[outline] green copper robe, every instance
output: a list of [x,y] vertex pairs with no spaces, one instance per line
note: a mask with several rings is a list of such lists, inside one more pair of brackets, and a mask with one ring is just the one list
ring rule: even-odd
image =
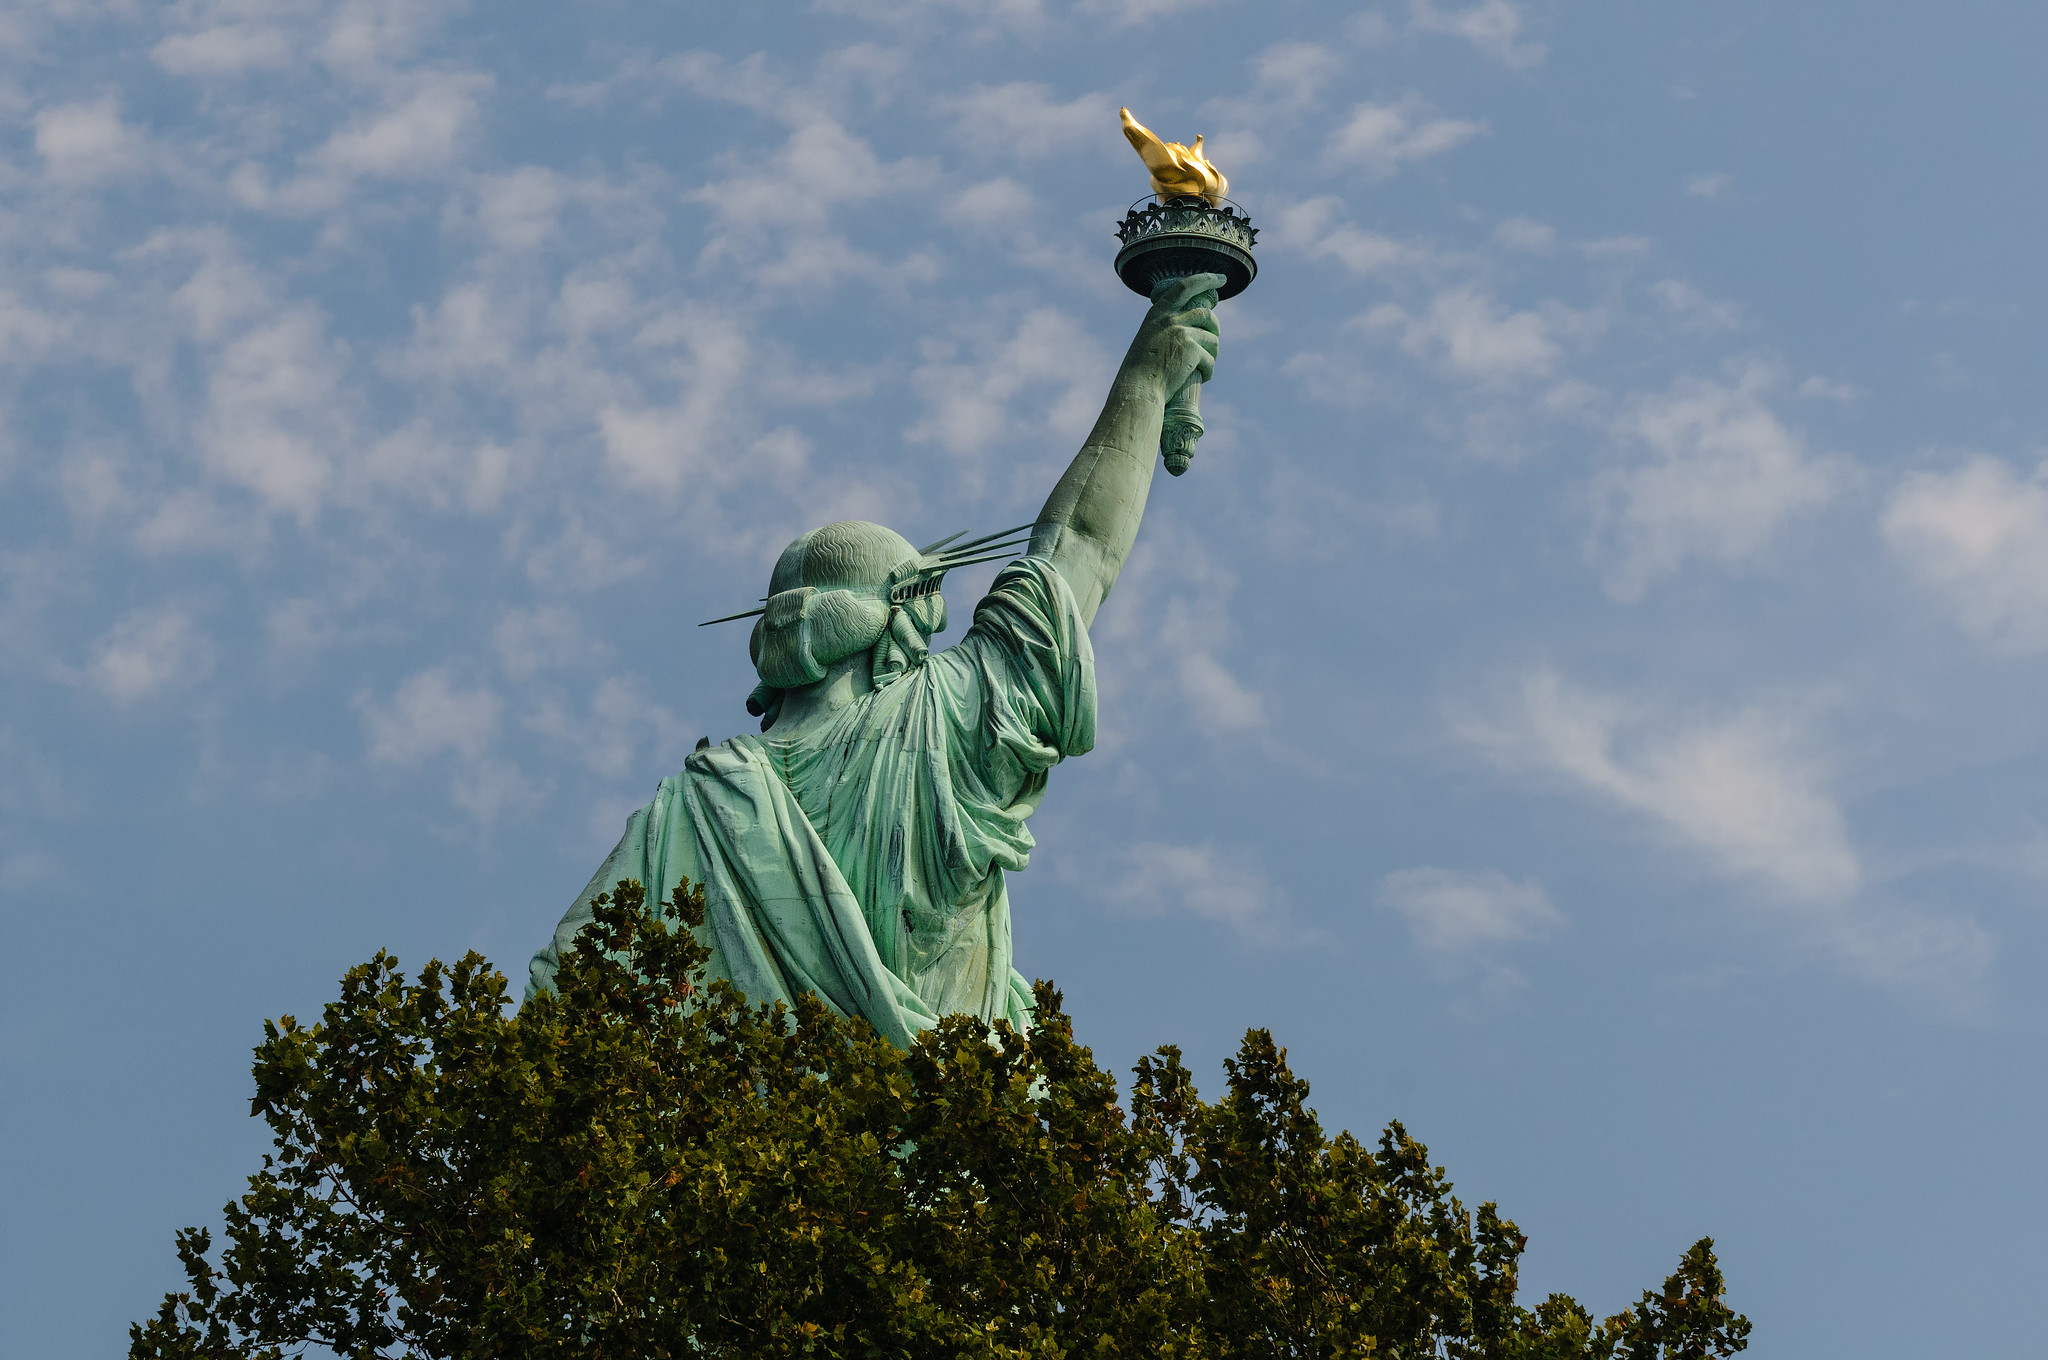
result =
[[863,1015],[879,1032],[903,1047],[944,1014],[964,1013],[1026,1027],[1030,988],[1013,967],[1005,871],[1025,868],[1033,840],[1024,822],[1040,803],[1051,765],[1093,746],[1096,715],[1092,649],[1073,594],[1050,562],[1027,556],[1000,572],[964,640],[793,734],[743,735],[694,753],[628,821],[624,836],[533,961],[528,992],[550,985],[558,959],[590,917],[590,900],[623,879],[637,879],[663,901],[683,876],[703,886],[707,911],[701,941],[713,951],[708,966],[758,1003],[812,990],[842,1015]]

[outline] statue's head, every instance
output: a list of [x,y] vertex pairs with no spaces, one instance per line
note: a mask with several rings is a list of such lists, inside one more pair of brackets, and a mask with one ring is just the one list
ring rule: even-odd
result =
[[961,541],[965,530],[919,549],[891,530],[867,522],[846,521],[827,525],[799,537],[783,551],[771,575],[770,594],[763,606],[708,621],[703,626],[756,617],[749,650],[761,680],[746,705],[768,728],[775,720],[786,692],[824,680],[834,666],[854,656],[867,655],[875,687],[883,687],[927,657],[930,637],[946,627],[946,605],[939,591],[948,569],[1010,558],[1025,550],[1032,524]]
[[946,604],[937,589],[942,577],[906,539],[882,526],[858,520],[825,525],[799,537],[783,551],[773,571],[766,605],[753,630],[749,650],[763,685],[749,702],[749,710],[766,715],[780,692],[823,680],[834,665],[856,655],[873,651],[874,678],[879,685],[924,659],[930,637],[946,628]]

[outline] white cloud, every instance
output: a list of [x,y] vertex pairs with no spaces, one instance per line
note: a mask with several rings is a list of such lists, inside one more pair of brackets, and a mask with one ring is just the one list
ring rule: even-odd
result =
[[1432,261],[1431,252],[1424,247],[1365,230],[1346,220],[1339,220],[1346,210],[1342,201],[1334,196],[1323,196],[1275,209],[1268,216],[1272,241],[1313,258],[1335,259],[1355,275],[1363,276],[1416,269]]
[[952,198],[942,210],[947,220],[958,224],[984,229],[1013,227],[1026,218],[1034,205],[1030,191],[1016,181],[1007,177],[998,177],[972,186]]
[[1865,867],[1849,840],[1843,814],[1796,709],[1755,704],[1713,712],[1686,712],[1600,693],[1575,685],[1546,666],[1526,673],[1509,697],[1488,710],[1453,714],[1451,730],[1502,768],[1550,777],[1641,818],[1745,887],[1735,903],[1757,910],[1794,945],[1823,954],[1858,978],[1926,993],[1946,1005],[1971,1009],[1996,948],[1993,938],[1972,920],[1931,914],[1866,892]]
[[222,228],[202,228],[191,230],[166,229],[152,233],[133,253],[138,260],[173,259],[196,256],[198,260],[184,280],[171,290],[168,299],[194,340],[210,344],[226,338],[238,324],[277,306],[276,285],[250,259],[240,243]]
[[1936,390],[1946,392],[1958,392],[1974,390],[1988,390],[1988,384],[1953,354],[1945,351],[1937,351],[1929,356],[1927,364],[1927,382]]
[[1508,249],[1527,254],[1547,255],[1556,245],[1557,231],[1549,225],[1525,216],[1516,216],[1505,219],[1497,225],[1493,233],[1494,240]]
[[794,427],[780,427],[750,441],[718,437],[718,430],[705,431],[690,421],[691,400],[676,408],[630,412],[609,409],[600,416],[607,452],[629,484],[666,491],[720,489],[743,475],[758,488],[790,487],[810,464],[811,441]]
[[26,852],[10,855],[0,862],[0,893],[20,893],[43,884],[57,881],[63,872],[63,866],[55,857],[37,852]]
[[66,335],[68,328],[59,318],[28,305],[10,290],[0,286],[0,357],[16,363],[34,362],[49,357]]
[[1335,49],[1321,44],[1298,41],[1284,41],[1273,45],[1251,60],[1255,90],[1286,111],[1298,110],[1311,104],[1320,88],[1343,71],[1347,64],[1345,56]]
[[[1340,50],[1320,44],[1300,41],[1279,41],[1248,61],[1254,79],[1248,91],[1240,96],[1212,98],[1200,107],[1203,115],[1238,125],[1265,126],[1290,121],[1313,106],[1322,87],[1347,68],[1347,55]],[[1222,155],[1215,153],[1220,137],[1211,137],[1206,144],[1218,164],[1231,168]]]
[[264,541],[265,527],[258,516],[228,509],[216,495],[197,489],[184,487],[158,499],[134,531],[135,547],[151,555],[187,552],[244,552]]
[[744,360],[729,356],[712,362],[709,370],[693,369],[690,395],[676,407],[607,408],[598,415],[607,457],[629,485],[678,492],[700,472],[709,473],[732,461],[730,448],[721,449],[717,433],[696,416],[713,414],[723,397],[735,388],[744,373]]
[[536,584],[550,589],[582,591],[596,590],[626,580],[645,569],[650,559],[643,553],[624,552],[614,536],[591,527],[580,515],[571,514],[558,537],[529,551],[525,564],[527,575]]
[[734,315],[708,307],[686,305],[653,320],[639,333],[654,369],[638,387],[673,390],[669,400],[654,400],[637,390],[602,394],[595,418],[607,464],[626,486],[665,493],[716,491],[740,481],[758,489],[791,487],[808,469],[811,447],[808,438],[789,425],[760,433],[758,421],[777,405],[827,400],[840,387],[826,375],[794,374],[786,354],[759,344]]
[[882,161],[868,142],[832,119],[822,117],[794,128],[776,152],[736,160],[737,172],[691,191],[687,197],[710,206],[719,223],[699,254],[700,268],[728,270],[737,265],[751,265],[748,276],[756,283],[788,292],[823,293],[854,278],[889,279],[892,274],[929,280],[937,268],[931,259],[915,254],[892,266],[859,249],[829,228],[835,211],[846,204],[909,193],[926,187],[937,177],[937,162],[929,157]]
[[1739,899],[1747,906],[1776,908],[1773,918],[1794,943],[1828,954],[1850,973],[1874,982],[1926,992],[1947,1003],[1969,1007],[1996,948],[1992,937],[1976,923],[1868,898],[1861,859],[1849,843],[1845,820],[1796,714],[1755,704],[1717,713],[1683,713],[1581,689],[1546,667],[1525,674],[1514,696],[1488,714],[1454,717],[1453,730],[1503,767],[1562,778],[1580,790],[1641,816],[1725,874],[1760,889]]
[[1829,501],[1839,480],[1831,467],[1809,456],[1803,440],[1784,425],[1764,400],[1777,376],[1763,365],[1750,365],[1731,384],[1692,378],[1630,404],[1615,424],[1623,440],[1649,446],[1654,462],[1600,473],[1592,487],[1600,551],[1609,559],[1608,588],[1619,599],[1637,598],[1656,580],[1695,558],[1735,565],[1761,558],[1788,521]]
[[542,166],[521,166],[502,174],[479,176],[476,180],[476,220],[494,246],[502,250],[529,251],[539,247],[557,235],[560,212],[567,203],[582,195],[584,185]]
[[394,75],[379,83],[385,89],[381,107],[362,111],[299,159],[299,174],[278,184],[258,161],[243,162],[230,177],[231,190],[244,207],[299,215],[338,214],[350,202],[357,182],[365,178],[402,181],[428,179],[445,174],[466,156],[482,120],[482,100],[495,81],[485,73],[430,69]]
[[1174,658],[1180,695],[1189,706],[1189,717],[1209,732],[1222,735],[1256,732],[1265,728],[1267,717],[1262,697],[1244,683],[1226,664],[1223,644],[1228,634],[1229,620],[1224,611],[1207,609],[1183,596],[1172,601],[1159,624],[1159,641]]
[[1556,775],[1649,819],[1728,873],[1762,883],[1794,903],[1839,904],[1862,885],[1862,867],[1847,838],[1844,819],[1817,763],[1801,755],[1805,738],[1793,716],[1754,705],[1719,714],[1674,714],[1581,689],[1546,667],[1524,675],[1513,696],[1490,715],[1454,718],[1454,731],[1503,766]]
[[59,478],[67,508],[78,521],[95,526],[115,514],[129,511],[136,500],[130,485],[132,478],[128,459],[118,450],[87,445],[66,450],[59,463]]
[[44,284],[53,292],[70,301],[83,302],[103,294],[114,282],[114,276],[104,271],[57,266],[44,271],[42,277]]
[[606,331],[630,332],[634,329],[643,299],[635,292],[632,272],[622,269],[614,270],[599,264],[579,268],[563,279],[553,310],[558,328],[576,341],[585,341]]
[[1446,152],[1487,131],[1485,123],[1431,116],[1428,104],[1412,94],[1394,103],[1361,103],[1355,106],[1349,120],[1330,136],[1326,153],[1337,162],[1360,166],[1373,178],[1383,179],[1394,175],[1400,168]]
[[1668,313],[1687,328],[1708,331],[1735,329],[1743,323],[1743,310],[1738,304],[1714,298],[1695,286],[1677,279],[1663,279],[1649,285],[1649,293]]
[[522,719],[526,727],[569,749],[578,761],[603,778],[617,779],[631,772],[636,763],[649,756],[666,766],[681,758],[689,732],[686,727],[669,709],[655,701],[648,683],[637,675],[610,676],[598,682],[582,712],[556,696],[545,697]]
[[168,35],[156,44],[151,53],[152,61],[169,74],[198,77],[235,75],[252,70],[280,68],[290,64],[293,55],[291,39],[282,28],[264,23],[228,22],[195,31]]
[[1029,427],[1076,441],[1087,433],[1101,399],[1104,374],[1114,372],[1114,358],[1074,317],[1054,307],[1037,307],[1018,318],[1000,307],[991,310],[1003,319],[1002,329],[988,329],[971,336],[965,345],[926,342],[927,360],[913,373],[912,384],[924,404],[924,413],[905,433],[910,442],[936,445],[955,455],[973,455],[1015,437],[1020,427],[1010,407],[1029,392],[1035,399]]
[[1078,0],[1076,11],[1083,15],[1104,17],[1122,26],[1131,26],[1170,16],[1214,7],[1221,0]]
[[592,659],[597,646],[585,637],[576,612],[560,606],[546,606],[529,609],[507,609],[493,632],[494,645],[506,673],[515,680],[525,680],[545,671],[575,667]]
[[1731,193],[1735,184],[1735,176],[1722,172],[1696,174],[1687,180],[1684,191],[1687,195],[1710,201],[1722,200]]
[[310,596],[298,596],[281,601],[271,608],[265,620],[265,632],[275,655],[296,660],[315,655],[335,645],[341,634],[336,618],[337,611],[332,601]]
[[122,120],[117,99],[110,94],[95,101],[54,105],[41,110],[34,116],[34,141],[37,152],[45,159],[51,178],[70,183],[88,183],[140,170],[145,164],[145,143],[142,133]]
[[682,51],[656,60],[643,53],[631,53],[605,78],[585,84],[559,84],[549,88],[548,98],[584,107],[594,107],[622,94],[639,93],[643,108],[657,107],[678,88],[704,98],[732,103],[792,128],[845,117],[858,105],[884,106],[901,93],[911,70],[911,55],[902,48],[863,42],[829,47],[817,61],[807,82],[798,78],[786,64],[760,51],[738,59],[703,50]]
[[688,50],[657,59],[639,51],[625,56],[609,74],[595,81],[577,84],[557,83],[547,90],[548,99],[586,108],[597,107],[624,93],[640,93],[647,108],[657,107],[677,87],[706,98],[730,102],[776,120],[799,124],[823,113],[812,93],[795,84],[784,67],[759,51],[741,59],[729,59],[712,51]]
[[1836,922],[1825,942],[1854,973],[1871,981],[1928,993],[1965,1013],[1980,1006],[1981,984],[1997,953],[1997,940],[1975,921],[1903,909],[1865,911],[1852,920]]
[[1465,39],[1484,55],[1511,69],[1525,69],[1542,63],[1548,54],[1545,45],[1527,38],[1527,17],[1523,6],[1514,0],[1479,0],[1471,4],[1449,9],[1436,0],[1410,0],[1410,26],[1416,31]]
[[96,644],[84,678],[116,704],[129,705],[168,689],[188,686],[204,678],[214,666],[214,646],[187,612],[175,606],[133,612],[116,623]]
[[206,411],[195,432],[211,472],[253,492],[270,507],[307,519],[318,513],[333,476],[333,458],[350,444],[351,426],[341,356],[326,334],[325,319],[310,303],[291,308],[221,348],[210,368]]
[[1424,315],[1415,315],[1396,304],[1380,304],[1359,319],[1365,330],[1392,333],[1406,352],[1436,363],[1454,375],[1488,384],[1549,375],[1562,355],[1561,339],[1589,328],[1598,320],[1551,303],[1542,310],[1509,311],[1474,285],[1460,285],[1438,292]]
[[828,206],[873,197],[903,186],[895,167],[884,166],[866,140],[854,135],[836,121],[822,120],[793,129],[766,174],[745,174],[706,187],[695,195],[711,205],[729,225],[742,226],[821,220]]
[[1797,390],[1799,396],[1806,398],[1828,400],[1847,406],[1859,402],[1866,394],[1863,389],[1849,382],[1832,380],[1816,375],[1807,378],[1801,382]]
[[1274,944],[1291,935],[1285,898],[1256,861],[1244,852],[1219,851],[1213,844],[1190,845],[1144,842],[1129,847],[1126,872],[1107,888],[1110,899],[1148,914],[1185,913],[1232,928],[1247,937]]
[[363,720],[371,763],[412,766],[439,755],[450,754],[481,763],[496,737],[504,708],[502,697],[486,685],[464,685],[457,680],[452,667],[445,665],[420,672],[404,681],[388,703],[379,703],[366,694],[357,696],[356,706]]
[[1227,175],[1238,175],[1247,169],[1259,166],[1267,158],[1267,143],[1258,133],[1242,129],[1225,129],[1204,136],[1204,156]]
[[459,766],[451,777],[450,798],[457,807],[467,812],[485,829],[514,812],[531,812],[542,804],[545,792],[511,762],[499,759],[485,759]]
[[[618,75],[589,90],[557,90],[550,94],[577,101],[601,99],[617,86],[683,87],[705,98],[738,104],[789,129],[783,144],[770,155],[752,149],[718,158],[736,170],[728,178],[706,182],[688,196],[711,206],[725,228],[705,248],[702,258],[709,263],[726,255],[758,255],[760,228],[794,229],[807,234],[802,251],[838,256],[837,266],[860,262],[842,240],[817,237],[836,206],[924,187],[936,176],[936,163],[928,157],[882,162],[866,139],[848,131],[848,89],[863,86],[878,99],[901,73],[901,54],[859,43],[821,58],[810,84],[797,81],[780,65],[759,52],[737,62],[709,52],[681,52],[654,64],[629,57]],[[792,251],[783,268],[798,258]]]
[[526,312],[527,299],[516,289],[501,288],[471,279],[450,284],[432,309],[413,307],[414,336],[399,354],[396,367],[412,376],[432,375],[445,378],[491,374],[509,381],[525,355],[531,327]]
[[453,162],[480,116],[479,98],[493,85],[491,77],[473,73],[438,73],[418,79],[416,88],[398,105],[362,119],[333,134],[310,158],[317,167],[346,176],[365,175],[400,178],[431,174]]
[[1381,364],[1362,362],[1357,356],[1332,352],[1318,348],[1295,353],[1280,368],[1281,373],[1299,383],[1303,392],[1317,402],[1340,407],[1359,408],[1392,403],[1398,399],[1398,388],[1380,372]]
[[1894,556],[1925,586],[1947,601],[1963,628],[1990,647],[2006,652],[2031,653],[2048,649],[2048,490],[2043,484],[2048,464],[2027,478],[1999,459],[1978,455],[1949,472],[1920,472],[1907,477],[1891,495],[1882,517],[1882,532]]
[[1437,540],[1442,532],[1443,509],[1430,494],[1414,489],[1381,497],[1362,497],[1333,485],[1324,468],[1312,455],[1301,459],[1273,449],[1262,482],[1263,513],[1258,521],[1268,550],[1280,558],[1322,563],[1355,562],[1362,549],[1398,550]]
[[1354,275],[1363,276],[1411,268],[1429,259],[1426,251],[1412,244],[1362,229],[1351,223],[1342,223],[1304,249],[1313,258],[1335,259]]
[[1470,871],[1423,867],[1389,873],[1381,882],[1377,900],[1403,918],[1418,949],[1440,956],[1454,956],[1506,943],[1529,940],[1564,923],[1564,919],[1536,880],[1515,881],[1494,870]]
[[435,27],[447,17],[467,7],[465,0],[342,0],[333,10],[320,44],[319,57],[326,65],[359,81],[373,81],[409,57],[416,56]]
[[843,14],[879,23],[908,24],[957,15],[970,22],[965,34],[973,38],[985,38],[1009,31],[1026,31],[1042,27],[1046,18],[1045,0],[817,0],[817,8],[823,12]]
[[985,171],[1003,166],[1017,158],[1037,158],[1119,137],[1118,102],[1105,93],[1091,91],[1062,102],[1047,84],[1020,81],[993,87],[979,87],[957,97],[940,101],[940,109],[955,120],[954,134],[979,158],[973,168]]
[[358,494],[378,487],[406,492],[418,503],[442,510],[456,504],[478,515],[496,509],[503,499],[512,476],[514,458],[508,449],[492,441],[473,442],[459,436],[447,438],[423,422],[417,420],[374,440],[344,467]]
[[1634,258],[1647,254],[1653,248],[1653,243],[1648,237],[1625,235],[1593,239],[1579,243],[1578,250],[1587,260],[1600,261]]
[[1237,581],[1205,539],[1182,528],[1171,516],[1156,510],[1147,516],[1143,548],[1126,566],[1091,630],[1100,655],[1115,652],[1117,664],[1098,673],[1104,711],[1113,715],[1128,702],[1127,696],[1144,696],[1127,720],[1136,723],[1164,715],[1176,734],[1195,729],[1214,743],[1231,743],[1263,734],[1270,723],[1264,697],[1237,674],[1236,626],[1230,613]]

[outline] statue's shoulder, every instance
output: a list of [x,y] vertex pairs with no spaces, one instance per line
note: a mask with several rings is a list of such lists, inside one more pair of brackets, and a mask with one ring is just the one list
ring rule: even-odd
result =
[[743,733],[717,743],[701,745],[691,752],[680,771],[661,780],[656,791],[656,802],[679,796],[685,784],[694,779],[729,775],[740,766],[758,764],[769,759],[767,744],[760,735]]
[[976,608],[977,621],[986,608],[1027,603],[1039,612],[1062,612],[1073,607],[1073,596],[1071,588],[1052,561],[1045,557],[1025,556],[1008,561],[997,574]]
[[1050,559],[1026,556],[1006,563],[976,607],[973,624],[964,643],[981,636],[1011,651],[1019,644],[1033,651],[1049,642],[1060,648],[1086,645],[1087,625],[1070,585]]

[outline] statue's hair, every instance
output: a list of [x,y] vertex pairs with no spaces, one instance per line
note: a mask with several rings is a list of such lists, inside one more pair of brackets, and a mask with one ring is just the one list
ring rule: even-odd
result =
[[803,535],[791,543],[780,556],[771,578],[770,594],[805,586],[822,589],[878,587],[887,584],[894,569],[919,557],[918,551],[902,536],[884,526],[862,521],[847,521],[828,524]]
[[[792,689],[821,680],[834,663],[873,647],[891,632],[892,606],[887,594],[893,572],[920,559],[917,549],[895,532],[868,522],[852,521],[826,525],[797,538],[781,555],[772,574],[767,605],[753,631],[749,651],[766,690]],[[917,631],[928,634],[944,627],[943,602],[935,609],[915,610]]]

